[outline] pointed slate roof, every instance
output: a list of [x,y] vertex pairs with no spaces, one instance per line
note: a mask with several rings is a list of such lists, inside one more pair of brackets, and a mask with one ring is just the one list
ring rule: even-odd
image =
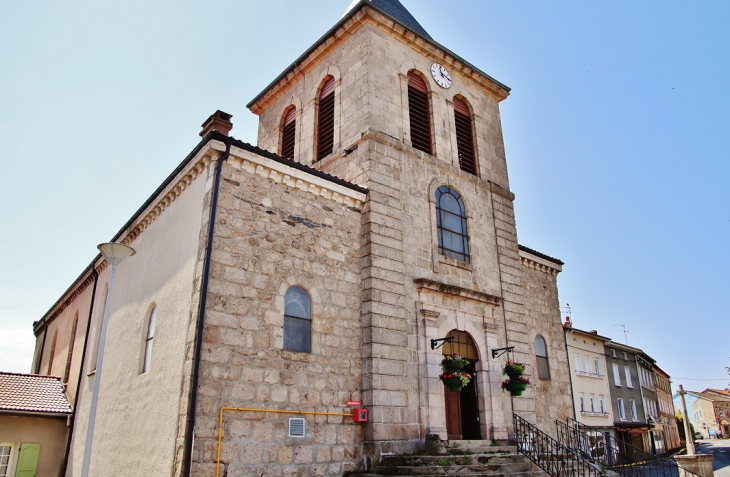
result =
[[[429,39],[433,39],[413,16],[400,2],[399,0],[364,0],[388,15],[416,33]],[[346,12],[345,15],[361,1],[359,0],[354,0]]]

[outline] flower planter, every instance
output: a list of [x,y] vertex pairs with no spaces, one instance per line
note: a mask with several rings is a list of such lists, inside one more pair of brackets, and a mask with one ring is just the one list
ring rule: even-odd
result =
[[524,372],[524,369],[520,369],[516,367],[508,366],[504,369],[505,374],[509,376],[511,378],[522,376]]
[[520,382],[513,383],[511,382],[504,385],[504,388],[510,392],[512,396],[521,396],[523,391],[525,391],[527,387],[527,383],[518,383]]
[[458,377],[453,377],[451,378],[446,378],[442,379],[443,383],[448,387],[450,391],[455,392],[460,392],[463,388],[461,379]]
[[449,371],[460,371],[462,370],[464,366],[464,362],[462,361],[456,361],[452,360],[448,361],[449,360],[445,360],[441,362],[444,369],[444,370]]

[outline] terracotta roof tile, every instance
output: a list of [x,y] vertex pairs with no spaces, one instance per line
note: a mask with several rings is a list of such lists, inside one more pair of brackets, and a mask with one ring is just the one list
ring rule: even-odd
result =
[[60,378],[49,376],[0,372],[0,412],[14,411],[25,412],[71,414],[72,410],[71,406]]

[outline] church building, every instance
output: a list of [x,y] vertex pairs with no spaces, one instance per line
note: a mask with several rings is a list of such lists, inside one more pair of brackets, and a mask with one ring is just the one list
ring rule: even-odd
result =
[[[94,388],[98,391],[89,475],[212,476],[324,476],[371,468],[383,454],[422,452],[426,439],[503,441],[513,436],[513,413],[553,434],[555,420],[573,416],[571,385],[556,285],[563,262],[518,243],[498,105],[509,96],[509,88],[435,41],[398,0],[360,0],[338,22],[246,106],[260,118],[256,147],[231,136],[231,116],[218,110],[204,124],[200,142],[110,241],[126,244],[137,252],[118,266],[111,295],[101,373],[96,373],[112,266],[100,254],[35,325],[37,343],[33,372],[64,377],[74,411],[66,459],[66,476],[81,476]],[[471,382],[460,392],[451,392],[439,378],[443,356],[456,352],[467,358]],[[519,398],[501,390],[506,360],[523,362],[532,385]]]

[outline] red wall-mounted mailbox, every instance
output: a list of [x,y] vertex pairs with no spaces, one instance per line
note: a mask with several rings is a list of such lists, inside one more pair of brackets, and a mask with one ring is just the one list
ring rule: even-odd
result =
[[354,408],[353,410],[353,414],[354,422],[368,422],[368,410],[364,408]]

